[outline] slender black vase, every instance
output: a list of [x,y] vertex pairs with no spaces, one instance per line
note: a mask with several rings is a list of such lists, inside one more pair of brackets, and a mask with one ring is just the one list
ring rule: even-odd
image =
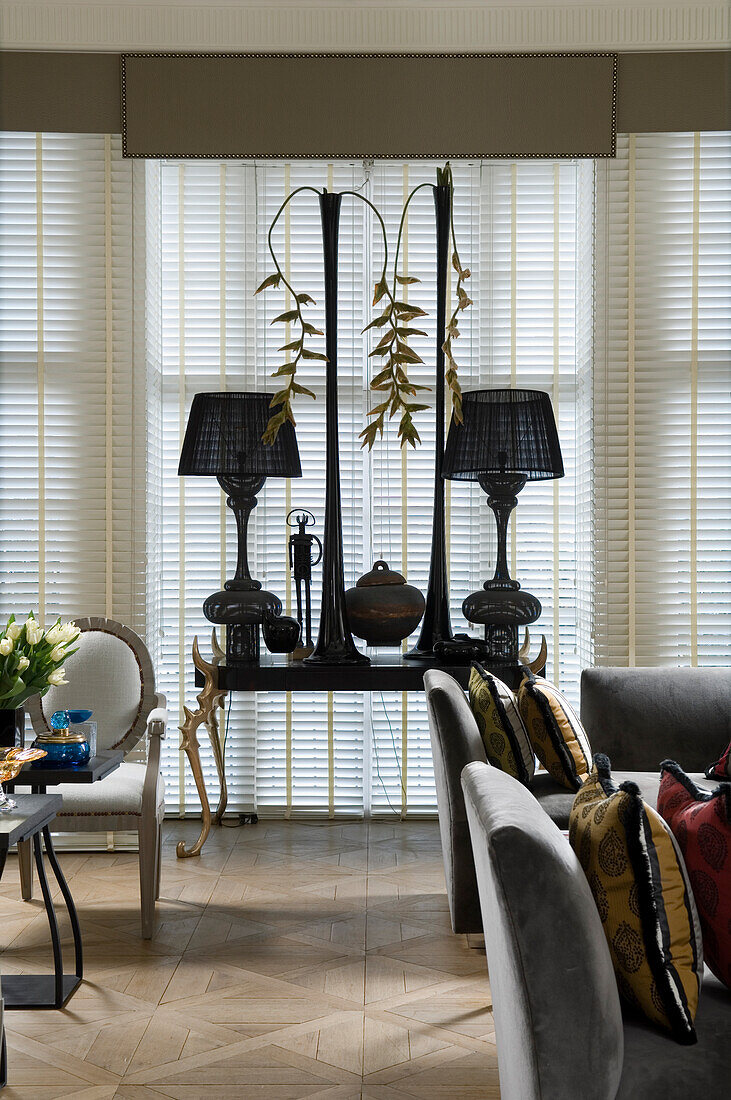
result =
[[337,390],[337,306],[339,217],[342,198],[340,194],[324,191],[319,195],[323,238],[325,282],[326,350],[328,360],[326,366],[326,493],[322,559],[322,598],[318,639],[313,653],[304,660],[308,664],[339,665],[368,664],[369,658],[357,650],[348,625],[345,602],[339,457]]
[[451,640],[453,636],[450,618],[446,553],[445,504],[445,488],[442,472],[445,441],[444,370],[445,360],[443,346],[446,336],[446,308],[451,210],[451,188],[447,185],[435,185],[433,189],[436,219],[437,271],[437,311],[435,399],[436,432],[435,445],[435,470],[432,539],[429,576],[425,610],[418,642],[404,657],[408,659],[434,659],[434,645],[438,642]]

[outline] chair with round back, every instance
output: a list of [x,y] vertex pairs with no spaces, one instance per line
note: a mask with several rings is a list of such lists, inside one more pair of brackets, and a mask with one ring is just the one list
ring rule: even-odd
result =
[[[122,750],[126,758],[115,771],[97,782],[85,784],[60,784],[56,789],[63,797],[63,808],[56,820],[60,832],[86,832],[137,830],[139,838],[141,916],[143,938],[152,937],[155,907],[159,891],[161,825],[164,815],[164,785],[160,772],[160,752],[167,719],[164,697],[156,693],[154,671],[149,653],[141,638],[125,625],[107,618],[91,617],[75,620],[81,633],[77,642],[78,651],[70,657],[67,672],[69,682],[29,701],[28,708],[35,733],[48,731],[52,714],[58,709],[89,709],[97,726],[97,753]],[[23,851],[21,858],[22,897],[27,900],[33,894],[30,861]],[[148,742],[146,763],[128,758],[145,736]]]

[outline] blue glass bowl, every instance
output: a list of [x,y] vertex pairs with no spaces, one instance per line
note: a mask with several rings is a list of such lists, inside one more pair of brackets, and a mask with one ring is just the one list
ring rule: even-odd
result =
[[70,741],[66,743],[59,741],[36,741],[35,746],[45,750],[46,755],[37,765],[47,768],[81,767],[88,763],[90,756],[90,746],[88,741]]

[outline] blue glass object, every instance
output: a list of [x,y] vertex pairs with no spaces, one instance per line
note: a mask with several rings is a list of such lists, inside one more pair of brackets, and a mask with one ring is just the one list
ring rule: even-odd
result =
[[81,735],[69,733],[69,724],[86,720],[80,716],[91,715],[90,711],[72,711],[60,710],[53,713],[50,719],[50,733],[45,736],[39,735],[34,744],[44,749],[47,755],[39,761],[34,765],[49,768],[80,767],[88,763],[91,753],[89,742]]
[[45,750],[47,755],[40,760],[33,763],[30,767],[58,768],[69,767],[81,767],[88,763],[90,756],[90,747],[88,741],[37,741],[37,746]]
[[87,721],[92,717],[93,711],[89,710],[70,710],[66,712],[71,724],[79,724]]

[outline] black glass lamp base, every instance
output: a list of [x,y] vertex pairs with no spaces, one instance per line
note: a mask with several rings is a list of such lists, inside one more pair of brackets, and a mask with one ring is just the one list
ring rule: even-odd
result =
[[257,664],[260,658],[260,628],[258,623],[251,624],[231,624],[226,627],[226,665]]

